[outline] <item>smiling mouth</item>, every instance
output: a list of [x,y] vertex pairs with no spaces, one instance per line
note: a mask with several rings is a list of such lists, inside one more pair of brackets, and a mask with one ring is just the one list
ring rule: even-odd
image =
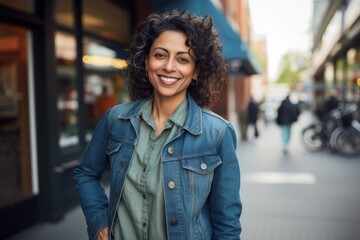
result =
[[178,78],[173,78],[162,76],[160,76],[160,78],[161,82],[162,82],[167,85],[171,85],[177,82],[178,80]]

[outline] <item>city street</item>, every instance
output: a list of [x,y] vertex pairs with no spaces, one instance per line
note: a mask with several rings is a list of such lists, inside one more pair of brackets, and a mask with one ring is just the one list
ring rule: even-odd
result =
[[[273,123],[265,124],[259,123],[260,137],[256,139],[251,139],[247,142],[239,141],[238,154],[242,172],[242,184],[241,195],[243,202],[243,214],[241,218],[243,229],[242,240],[358,240],[360,235],[360,193],[359,189],[360,179],[360,159],[346,159],[328,151],[313,153],[306,152],[302,147],[300,141],[300,130],[312,121],[308,113],[303,113],[293,128],[293,134],[288,155],[284,155],[281,148],[280,129]],[[40,240],[87,239],[85,222],[80,209],[76,208],[68,213],[62,222],[55,224],[46,223],[36,226],[10,239],[12,240]]]
[[243,231],[242,239],[249,240],[358,240],[360,235],[360,193],[359,189],[360,177],[360,159],[347,159],[325,150],[323,152],[313,153],[306,152],[301,145],[300,133],[302,128],[311,122],[309,114],[304,112],[298,121],[293,127],[293,134],[288,155],[283,155],[281,147],[280,129],[273,123],[266,126],[261,125],[259,139],[239,144],[239,157],[243,174],[241,194],[244,208],[242,218]]

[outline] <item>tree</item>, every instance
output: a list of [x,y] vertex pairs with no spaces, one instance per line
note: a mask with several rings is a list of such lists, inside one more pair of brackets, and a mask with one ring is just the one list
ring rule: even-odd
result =
[[276,83],[284,83],[288,85],[291,90],[295,89],[297,83],[301,81],[302,79],[303,74],[309,67],[309,60],[310,58],[306,54],[293,52],[287,52],[282,58],[280,66],[280,72],[278,77],[276,81]]

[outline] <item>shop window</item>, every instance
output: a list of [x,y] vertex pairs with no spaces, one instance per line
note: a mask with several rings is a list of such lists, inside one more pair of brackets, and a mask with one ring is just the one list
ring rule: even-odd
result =
[[87,0],[83,2],[84,6],[83,7],[84,13],[82,17],[82,21],[84,25],[85,32],[92,33],[115,42],[124,44],[128,43],[131,33],[130,14],[118,6],[113,4],[109,1],[99,0]]
[[334,72],[334,68],[333,64],[329,63],[325,66],[324,76],[325,84],[326,88],[334,88],[335,82]]
[[356,71],[357,66],[356,61],[356,57],[357,53],[356,48],[353,48],[349,49],[346,55],[347,59],[347,66],[348,66],[347,70],[348,80],[348,84],[347,99],[352,100],[354,100],[356,97],[356,88],[358,88],[357,84]]
[[34,1],[32,0],[25,0],[27,1],[19,0],[11,0],[13,1],[5,0],[0,0],[0,5],[4,5],[4,6],[12,8],[18,10],[30,13],[34,13]]
[[28,70],[29,60],[27,48],[29,47],[28,40],[29,33],[27,29],[22,28],[0,23],[0,208],[23,199],[27,198],[36,192],[36,186],[32,186],[32,180],[31,161],[37,161],[31,158],[31,154],[29,121],[29,93],[28,89],[29,81]]
[[340,89],[344,90],[346,86],[346,82],[345,67],[345,61],[347,61],[343,58],[341,58],[337,60],[335,66],[336,67],[335,72],[336,85],[338,89]]
[[71,0],[56,0],[55,3],[55,18],[57,23],[64,26],[72,28],[73,26],[74,28],[74,18],[73,1]]
[[79,144],[78,117],[78,110],[79,106],[78,99],[78,92],[76,86],[76,73],[75,69],[76,49],[76,43],[75,38],[73,35],[57,32],[55,36],[55,41],[57,65],[57,76],[59,88],[57,106],[58,106],[59,122],[59,146],[62,148],[72,146]]
[[85,68],[84,95],[86,118],[86,132],[85,139],[87,143],[91,138],[93,130],[100,119],[110,107],[123,102],[129,101],[129,99],[125,81],[126,81],[121,71],[126,65],[125,59],[119,53],[120,50],[115,51],[109,47],[95,41],[89,39],[85,39],[84,44],[84,53],[83,60]]
[[353,79],[355,87],[354,88],[354,100],[360,102],[360,46],[357,46],[355,58],[355,62],[353,68],[354,75]]

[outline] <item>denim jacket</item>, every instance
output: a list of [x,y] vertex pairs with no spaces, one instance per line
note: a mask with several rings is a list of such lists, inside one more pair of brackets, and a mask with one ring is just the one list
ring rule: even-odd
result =
[[[234,129],[230,123],[213,113],[200,108],[192,98],[188,95],[189,112],[184,125],[162,149],[163,185],[165,204],[167,235],[169,240],[186,239],[200,240],[205,239],[233,240],[240,239],[241,227],[239,218],[242,210],[242,205],[240,199],[240,171],[236,151],[236,137]],[[91,141],[85,150],[80,163],[74,170],[74,179],[88,227],[89,239],[95,239],[99,230],[108,225],[110,238],[117,207],[121,197],[125,179],[136,144],[139,131],[139,123],[136,115],[145,100],[130,103],[120,104],[108,111],[99,123],[95,130]],[[111,172],[110,194],[108,199],[101,182],[102,173],[110,166]]]

